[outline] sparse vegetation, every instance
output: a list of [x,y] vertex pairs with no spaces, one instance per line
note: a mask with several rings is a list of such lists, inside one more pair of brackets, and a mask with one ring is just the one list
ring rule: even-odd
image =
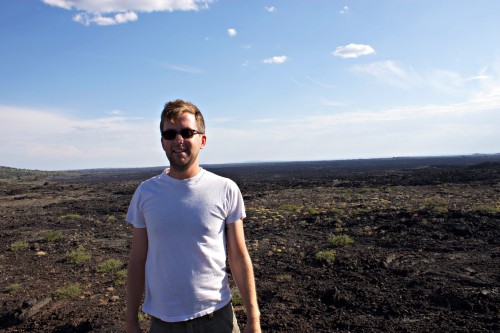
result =
[[340,208],[333,208],[332,207],[331,212],[335,214],[341,215],[345,214],[345,210]]
[[13,252],[26,250],[29,248],[29,244],[27,241],[21,240],[19,241],[17,241],[11,244],[10,247],[11,251],[13,251]]
[[310,208],[306,208],[304,211],[304,212],[312,215],[314,214],[318,214],[319,212],[319,210],[313,207],[308,207]]
[[231,288],[232,300],[232,304],[236,306],[239,306],[243,304],[241,296],[238,289],[236,287],[232,287],[234,288]]
[[78,214],[65,214],[67,215],[63,215],[58,218],[60,220],[76,219],[80,219],[82,217]]
[[122,268],[124,264],[121,260],[115,259],[108,259],[98,265],[96,271],[100,273],[110,272],[112,271],[116,271]]
[[13,293],[18,292],[21,288],[21,284],[19,283],[12,283],[5,288],[5,292],[9,293]]
[[335,260],[336,251],[334,250],[323,250],[325,251],[320,251],[316,253],[315,258],[320,261],[324,262],[331,263]]
[[80,265],[90,260],[91,260],[92,256],[91,253],[86,251],[84,247],[81,244],[77,249],[70,252],[66,255],[66,262],[68,263]]
[[289,274],[283,274],[276,276],[276,281],[279,282],[287,282],[292,281],[292,276]]
[[490,214],[499,213],[500,211],[500,207],[496,207],[492,205],[486,205],[482,204],[484,205],[478,205],[474,206],[471,210],[475,212],[486,214]]
[[56,231],[49,231],[45,233],[44,237],[44,241],[49,243],[58,241],[62,239],[63,238],[63,234],[62,231],[58,230]]
[[70,178],[74,178],[81,174],[81,173],[74,171],[45,171],[24,169],[20,169],[2,166],[0,166],[0,181],[13,182],[25,182],[42,181],[53,178],[58,177]]
[[107,216],[106,220],[110,222],[114,222],[116,219],[117,218],[113,215],[108,215],[110,216]]
[[[496,298],[496,276],[490,272],[495,263],[496,245],[499,238],[498,164],[494,168],[442,167],[421,171],[408,167],[401,171],[347,169],[338,178],[327,169],[302,168],[306,174],[296,173],[299,182],[285,176],[263,182],[268,173],[250,169],[247,174],[226,172],[241,182],[247,208],[245,223],[247,243],[254,265],[258,294],[265,306],[266,314],[261,319],[265,328],[279,332],[326,331],[351,327],[361,330],[422,332],[442,330],[442,317],[452,329],[492,331],[499,305]],[[48,184],[1,183],[0,219],[3,247],[0,256],[3,283],[0,289],[7,330],[22,332],[48,330],[116,331],[126,303],[127,255],[130,244],[130,226],[123,221],[122,210],[126,209],[136,185],[149,174],[132,173],[133,178],[127,179],[117,171],[107,179],[97,170],[77,182],[55,179]],[[72,251],[89,255],[91,259],[79,265],[66,263],[64,258]],[[349,247],[333,247],[329,243],[331,237],[347,235],[355,242]],[[11,243],[26,240],[27,250],[16,252],[10,250]],[[436,213],[432,205],[436,197],[451,213]],[[412,320],[372,320],[394,317],[394,310]],[[60,215],[77,212],[81,218],[57,220]],[[148,316],[139,311],[142,329],[149,325]],[[241,312],[239,292],[234,288],[236,310]],[[280,210],[281,204],[291,204],[297,211]],[[123,261],[119,269],[107,260],[111,258]],[[480,278],[481,286],[471,291],[470,284]],[[229,280],[233,288],[234,276],[228,266]],[[355,215],[356,209],[367,209],[369,213]],[[326,311],[329,316],[315,316]]]
[[354,240],[348,235],[344,234],[340,235],[337,235],[329,238],[329,242],[330,246],[335,247],[343,247],[348,246],[354,244]]
[[300,210],[301,208],[300,206],[291,204],[284,204],[279,206],[279,210],[283,210],[287,211],[296,212]]
[[114,285],[117,286],[118,286],[122,285],[126,283],[127,275],[127,270],[125,269],[121,270],[120,269],[117,273],[116,271],[116,277],[114,281]]
[[72,283],[57,289],[56,293],[56,297],[59,299],[71,299],[79,296],[82,294],[82,290],[79,283]]
[[434,212],[439,213],[444,213],[448,212],[448,207],[447,209],[448,204],[449,203],[445,200],[441,198],[433,198],[428,201],[428,204]]

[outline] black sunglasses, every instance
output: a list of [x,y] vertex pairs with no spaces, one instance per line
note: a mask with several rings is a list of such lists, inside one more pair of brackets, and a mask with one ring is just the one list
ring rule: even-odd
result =
[[174,140],[178,133],[179,134],[181,135],[183,139],[187,139],[191,138],[196,134],[203,134],[205,133],[199,131],[188,128],[184,128],[178,131],[177,131],[173,129],[169,129],[161,132],[162,138],[166,140]]

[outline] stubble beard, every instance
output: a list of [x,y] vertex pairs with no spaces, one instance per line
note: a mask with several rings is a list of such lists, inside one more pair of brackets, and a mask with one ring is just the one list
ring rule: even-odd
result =
[[188,170],[194,163],[195,162],[195,158],[189,153],[183,161],[179,161],[175,156],[173,152],[172,152],[170,156],[166,155],[170,163],[170,168],[176,171],[180,171],[180,172]]

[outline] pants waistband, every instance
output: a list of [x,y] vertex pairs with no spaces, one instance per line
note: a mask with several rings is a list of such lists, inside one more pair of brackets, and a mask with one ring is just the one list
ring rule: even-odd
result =
[[161,322],[164,325],[174,327],[184,326],[188,324],[199,323],[211,320],[212,318],[217,317],[225,311],[229,307],[231,307],[231,302],[230,302],[221,308],[211,313],[198,317],[189,320],[177,322],[166,322],[160,319],[153,316],[152,315],[152,320],[156,320]]

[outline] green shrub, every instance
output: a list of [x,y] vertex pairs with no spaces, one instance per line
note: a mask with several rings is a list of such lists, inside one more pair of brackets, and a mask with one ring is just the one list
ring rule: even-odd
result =
[[243,304],[241,296],[238,289],[235,287],[234,286],[231,290],[232,298],[232,304],[235,306],[239,306]]
[[102,273],[113,271],[116,271],[122,268],[124,264],[121,260],[115,259],[108,259],[101,263],[97,266],[97,272]]
[[428,204],[433,211],[437,213],[444,213],[448,212],[448,207],[447,209],[448,204],[449,203],[445,200],[441,198],[431,198],[433,199],[428,200]]
[[92,256],[91,253],[87,252],[84,247],[81,244],[76,250],[72,251],[66,255],[66,262],[68,263],[75,264],[79,265],[90,260],[91,260]]
[[127,270],[125,269],[121,270],[120,269],[117,273],[116,271],[116,277],[114,281],[115,286],[117,286],[125,284],[127,279]]
[[330,246],[335,247],[343,247],[351,245],[355,242],[354,241],[350,236],[343,234],[341,235],[334,236],[330,238],[329,237],[329,242]]
[[306,213],[314,215],[312,214],[318,214],[319,212],[319,210],[313,207],[308,207],[310,208],[306,208],[305,211]]
[[301,207],[296,205],[290,204],[284,204],[280,206],[279,209],[282,210],[294,212],[298,211],[302,208]]
[[500,207],[496,207],[491,205],[477,205],[472,208],[472,211],[480,213],[488,214],[489,213],[496,213],[500,212]]
[[343,215],[345,214],[345,210],[340,208],[333,208],[332,207],[331,212],[338,215]]
[[116,221],[116,217],[114,215],[111,215],[107,216],[106,220],[110,222],[112,222]]
[[13,293],[18,292],[21,288],[21,284],[17,283],[13,283],[13,284],[8,285],[5,290],[8,293]]
[[82,290],[79,283],[72,283],[74,284],[69,284],[65,286],[58,289],[57,289],[56,293],[56,297],[59,299],[71,299],[79,296],[82,294]]
[[14,252],[18,251],[27,250],[29,247],[29,243],[23,240],[24,241],[17,241],[11,244],[10,247],[11,251],[15,251]]
[[44,241],[49,242],[55,242],[60,240],[63,238],[63,234],[62,231],[56,230],[58,231],[49,231],[45,233],[44,237]]
[[320,251],[316,253],[315,258],[320,261],[325,262],[332,263],[335,259],[336,251],[334,250],[327,250],[323,251]]

